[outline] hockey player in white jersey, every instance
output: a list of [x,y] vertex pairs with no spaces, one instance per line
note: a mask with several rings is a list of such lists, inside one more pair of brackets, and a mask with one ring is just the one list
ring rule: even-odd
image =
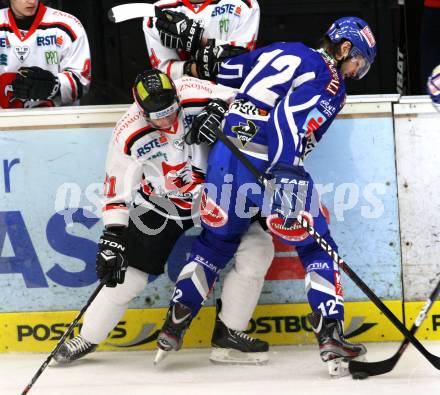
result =
[[[211,113],[215,115],[219,125],[228,105],[236,94],[234,89],[189,77],[177,80],[175,86],[166,74],[154,69],[141,74],[137,77],[133,90],[135,101],[116,125],[108,150],[106,169],[105,203],[103,207],[104,230],[100,240],[97,258],[97,271],[99,279],[111,272],[111,278],[86,312],[80,335],[63,345],[54,358],[59,362],[70,362],[95,350],[97,345],[105,340],[108,334],[117,324],[126,310],[130,301],[144,289],[148,282],[148,274],[159,275],[163,273],[165,263],[177,239],[188,229],[193,226],[199,205],[195,200],[203,184],[207,163],[208,145],[199,143],[211,140],[209,133],[205,135],[198,128]],[[264,363],[267,359],[268,344],[244,333],[258,300],[267,270],[273,258],[274,250],[271,236],[263,230],[259,223],[255,222],[241,240],[234,266],[225,278],[221,294],[222,306],[217,318],[212,338],[213,349],[210,360],[218,362]],[[196,144],[186,145],[184,139]]]
[[46,6],[37,0],[10,0],[10,7],[0,10],[0,108],[15,108],[42,107],[78,104],[82,96],[88,91],[91,79],[91,65],[89,44],[85,30],[78,19],[67,13]]
[[260,9],[256,0],[223,0],[217,1],[207,0],[160,0],[154,4],[162,11],[158,13],[158,18],[144,18],[143,28],[148,49],[151,65],[165,72],[173,79],[181,78],[184,74],[200,78],[213,80],[213,76],[208,70],[203,68],[203,59],[207,57],[218,62],[222,60],[242,53],[244,48],[251,50],[255,48],[258,33],[260,16]]

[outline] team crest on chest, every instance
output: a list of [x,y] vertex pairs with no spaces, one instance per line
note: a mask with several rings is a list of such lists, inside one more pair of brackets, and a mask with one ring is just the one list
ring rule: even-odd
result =
[[27,59],[30,54],[30,47],[28,46],[15,46],[14,48],[14,52],[19,61],[22,63]]
[[241,144],[243,148],[254,138],[257,133],[259,129],[259,127],[253,122],[249,120],[248,119],[246,124],[240,122],[238,126],[234,126],[231,128],[233,132],[237,134],[237,137],[241,143]]

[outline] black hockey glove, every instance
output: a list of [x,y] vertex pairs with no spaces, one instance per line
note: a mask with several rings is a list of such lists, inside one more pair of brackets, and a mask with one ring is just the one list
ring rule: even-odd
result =
[[215,46],[215,39],[209,39],[205,48],[199,49],[196,53],[195,58],[197,73],[199,78],[214,81],[218,73],[219,67],[222,62],[229,58],[248,52],[247,48],[227,44]]
[[196,52],[200,45],[204,29],[203,29],[198,22],[189,18],[184,13],[166,10],[162,10],[156,6],[156,18],[157,16],[156,27],[159,31],[161,43],[168,48],[180,48],[192,54]]
[[125,278],[125,274],[128,265],[127,252],[127,240],[125,236],[125,228],[121,227],[115,227],[104,230],[98,245],[99,250],[96,259],[96,272],[99,279],[103,279],[107,274],[111,274],[106,284],[109,287],[116,287],[117,284],[122,284]]
[[217,138],[213,128],[219,128],[228,109],[228,105],[225,101],[218,99],[214,99],[207,105],[201,113],[196,116],[189,131],[185,136],[185,142],[190,145],[193,144],[198,144],[205,142],[209,145],[213,144]]
[[49,71],[38,67],[34,66],[32,67],[23,67],[18,70],[16,79],[12,82],[13,94],[14,98],[29,100],[49,100],[54,98],[59,91],[60,86],[58,78]]

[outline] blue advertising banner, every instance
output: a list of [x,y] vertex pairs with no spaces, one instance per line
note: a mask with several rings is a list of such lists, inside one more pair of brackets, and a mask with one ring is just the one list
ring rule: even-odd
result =
[[78,297],[88,294],[88,287],[95,283],[94,262],[97,238],[100,231],[99,218],[100,206],[99,197],[107,142],[112,130],[92,129],[53,129],[42,131],[26,131],[0,132],[0,157],[3,167],[0,178],[1,193],[0,208],[0,297],[0,311],[29,311],[61,310],[78,305]]

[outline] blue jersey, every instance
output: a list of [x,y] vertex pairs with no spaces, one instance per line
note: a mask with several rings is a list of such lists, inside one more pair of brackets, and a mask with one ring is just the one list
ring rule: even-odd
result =
[[301,43],[285,42],[279,42],[230,59],[221,64],[217,78],[218,83],[240,89],[235,100],[247,104],[241,114],[251,115],[268,113],[267,128],[255,121],[256,128],[260,132],[254,134],[252,143],[267,145],[268,151],[269,168],[279,162],[300,165],[304,156],[315,146],[345,103],[345,86],[343,77],[334,60],[324,53],[310,48]]
[[[217,82],[240,89],[225,118],[223,131],[228,138],[260,172],[272,172],[281,177],[280,184],[284,184],[283,173],[297,184],[285,184],[287,190],[298,193],[301,197],[305,214],[310,222],[328,244],[338,249],[331,236],[311,176],[300,168],[304,156],[322,136],[343,105],[345,94],[343,77],[337,68],[334,60],[327,55],[309,48],[300,43],[277,43],[228,60],[220,66]],[[179,302],[190,307],[193,314],[198,311],[219,273],[233,256],[243,235],[249,228],[255,208],[260,209],[263,217],[267,216],[268,228],[285,242],[295,246],[306,273],[307,296],[313,311],[322,311],[326,317],[342,320],[344,316],[339,272],[331,259],[306,232],[297,227],[286,228],[280,215],[280,204],[272,206],[270,196],[256,185],[254,175],[223,142],[219,141],[212,148],[209,155],[207,175],[200,211],[203,230],[194,242],[190,256],[176,283],[175,295],[179,295]],[[296,209],[297,199],[292,196],[289,206]],[[279,164],[298,166],[293,169]]]

